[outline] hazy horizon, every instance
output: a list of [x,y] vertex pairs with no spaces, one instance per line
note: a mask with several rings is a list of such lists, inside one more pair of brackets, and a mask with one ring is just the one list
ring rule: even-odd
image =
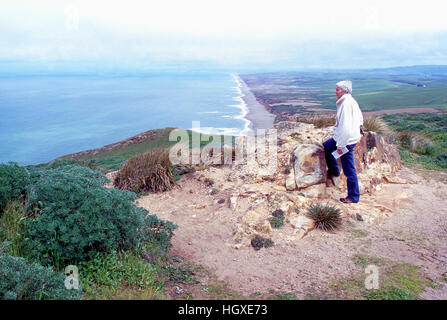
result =
[[55,73],[126,73],[141,73],[155,71],[229,71],[242,72],[300,70],[364,69],[419,65],[445,65],[447,61],[447,21],[443,16],[443,8],[439,1],[428,0],[423,3],[414,1],[386,1],[382,0],[360,3],[350,0],[341,3],[317,0],[300,4],[293,1],[279,0],[274,3],[267,1],[229,1],[223,2],[198,0],[185,2],[179,1],[152,2],[131,0],[124,2],[43,0],[38,3],[22,0],[18,0],[3,7],[0,16],[0,74]]

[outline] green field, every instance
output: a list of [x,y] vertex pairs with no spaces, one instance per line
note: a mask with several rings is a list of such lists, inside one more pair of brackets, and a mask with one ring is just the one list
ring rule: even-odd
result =
[[353,95],[359,103],[362,110],[367,111],[407,108],[426,108],[447,109],[447,66],[418,66],[414,67],[336,72],[301,72],[250,74],[241,75],[258,99],[269,104],[283,104],[272,107],[271,111],[278,115],[285,112],[290,115],[303,112],[303,107],[291,105],[290,100],[298,100],[305,99],[321,104],[312,108],[330,109],[335,110],[335,85],[338,81],[346,79],[353,80]]

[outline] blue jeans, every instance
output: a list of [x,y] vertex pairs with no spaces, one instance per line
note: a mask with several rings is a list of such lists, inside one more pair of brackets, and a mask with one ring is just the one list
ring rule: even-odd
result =
[[[355,143],[351,145],[347,145],[349,152],[340,157],[343,171],[347,179],[348,198],[354,202],[358,202],[360,197],[359,187],[358,180],[354,163],[353,151],[356,145]],[[336,143],[332,138],[323,143],[325,151],[325,155],[326,161],[328,168],[328,173],[335,176],[339,176],[340,172],[339,167],[336,160],[331,153],[336,150],[337,150]]]

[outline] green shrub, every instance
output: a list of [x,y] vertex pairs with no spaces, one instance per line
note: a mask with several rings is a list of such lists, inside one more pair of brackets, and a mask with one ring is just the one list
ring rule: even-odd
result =
[[384,288],[373,290],[367,290],[363,292],[363,297],[368,300],[416,300],[417,298],[412,292],[393,286],[385,286]]
[[415,139],[415,134],[411,132],[403,131],[405,132],[400,132],[398,136],[398,141],[400,145],[407,148],[411,148],[414,137]]
[[437,165],[438,165],[443,168],[447,168],[447,152],[441,152],[437,154],[436,155],[435,157],[436,161]]
[[424,155],[434,155],[436,151],[436,147],[433,146],[427,143],[425,143],[411,150],[413,152]]
[[156,268],[148,262],[143,260],[138,253],[129,250],[119,252],[113,251],[105,255],[97,254],[89,262],[81,262],[79,265],[80,280],[85,292],[89,295],[94,295],[102,286],[102,291],[105,287],[134,286],[141,288],[150,287],[155,290],[161,290],[163,283],[159,282]]
[[6,241],[10,242],[11,244],[9,247],[9,254],[16,256],[20,256],[22,252],[22,243],[25,236],[24,221],[26,219],[26,215],[23,203],[17,200],[12,202],[8,201],[4,210],[3,214],[0,218],[0,243]]
[[65,286],[65,282],[66,276],[61,272],[53,272],[50,268],[42,266],[38,264],[31,264],[26,259],[19,257],[13,257],[3,252],[0,252],[0,300],[77,300],[81,299],[81,286],[77,289],[68,290]]
[[324,231],[332,231],[336,229],[340,226],[342,222],[341,213],[340,209],[333,206],[327,204],[325,205],[319,203],[310,205],[307,211],[306,215],[315,221],[315,227],[320,229]]
[[161,220],[155,215],[146,215],[143,228],[140,229],[143,231],[140,235],[142,243],[144,244],[144,250],[151,252],[152,256],[157,256],[165,255],[168,251],[171,245],[170,241],[173,235],[173,231],[177,228],[177,225],[169,221],[165,220]]
[[48,168],[39,173],[40,179],[31,186],[29,193],[29,205],[28,210],[32,218],[25,220],[26,237],[23,242],[24,253],[28,257],[45,265],[61,266],[89,260],[99,253],[132,248],[140,248],[148,242],[153,242],[161,245],[164,249],[168,247],[174,224],[159,220],[154,216],[147,216],[147,210],[135,206],[136,196],[133,192],[102,188],[102,184],[107,180],[102,174],[80,166],[69,165],[59,167],[55,169]]
[[433,136],[432,139],[434,141],[438,141],[443,142],[447,141],[447,133],[441,133],[443,134],[438,134]]
[[258,236],[257,236],[251,240],[251,244],[256,251],[261,249],[263,247],[268,248],[273,246],[274,244],[274,243],[271,239],[265,238]]
[[272,217],[268,219],[270,223],[272,228],[281,228],[284,224],[284,218],[282,217]]
[[274,243],[271,239],[265,238],[264,241],[264,247],[267,248],[271,247],[275,244]]
[[30,181],[30,175],[29,171],[25,168],[20,166],[16,163],[11,162],[7,164],[0,164],[0,215],[3,208],[4,208],[8,200],[14,200],[25,194],[26,188]]
[[136,193],[165,191],[171,189],[174,184],[174,176],[171,163],[170,163],[168,150],[155,150],[138,155],[128,160],[119,170],[114,180],[114,185],[120,189],[132,191]]

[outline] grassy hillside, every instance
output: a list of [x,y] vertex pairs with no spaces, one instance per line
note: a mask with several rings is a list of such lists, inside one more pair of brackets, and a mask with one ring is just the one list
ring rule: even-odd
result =
[[354,94],[362,108],[362,110],[380,110],[393,109],[398,107],[401,108],[411,108],[430,107],[434,108],[447,109],[447,86],[423,87],[415,87],[413,86],[409,87],[403,87]]
[[[127,160],[134,156],[156,149],[167,149],[178,143],[174,141],[169,141],[169,134],[175,128],[166,128],[162,129],[158,129],[150,130],[144,133],[144,138],[140,139],[133,139],[136,141],[129,141],[130,138],[114,144],[100,148],[61,157],[61,159],[74,159],[92,168],[99,169],[106,172],[119,169]],[[201,148],[210,142],[210,135],[201,134],[201,142]],[[191,146],[191,137],[192,131],[187,130],[190,140],[190,148]],[[232,137],[232,141],[234,142],[235,137]]]
[[393,129],[397,132],[394,142],[399,144],[400,152],[404,164],[411,166],[419,165],[426,169],[438,170],[447,172],[447,113],[430,114],[426,113],[412,114],[405,113],[401,114],[389,114],[383,116],[384,121]]

